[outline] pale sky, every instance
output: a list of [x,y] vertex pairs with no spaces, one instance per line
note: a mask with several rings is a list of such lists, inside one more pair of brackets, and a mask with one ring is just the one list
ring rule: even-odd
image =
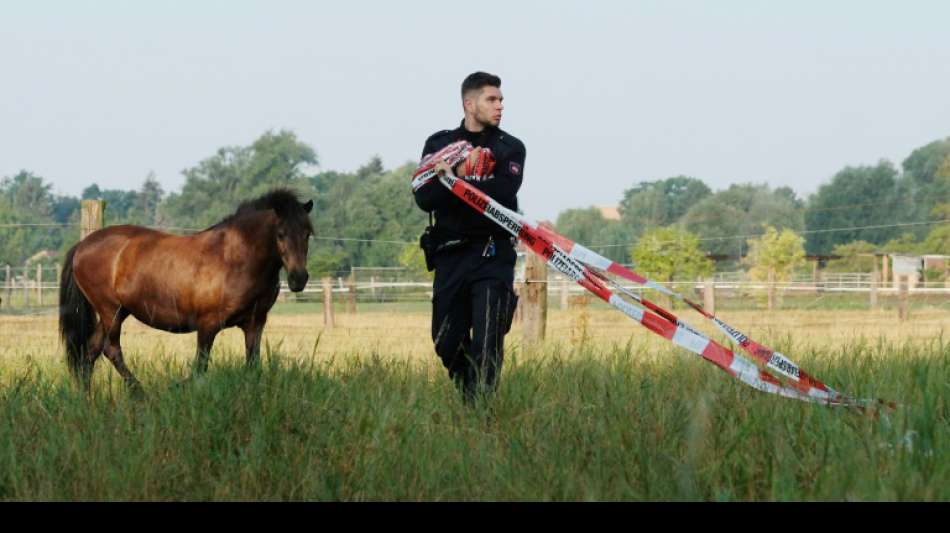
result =
[[185,179],[180,173],[226,145],[247,145],[268,129],[290,129],[317,151],[321,169],[350,171],[378,153],[388,168],[418,158],[424,139],[435,130],[455,127],[461,118],[459,85],[466,74],[481,69],[500,75],[506,106],[502,127],[525,142],[528,150],[520,205],[529,218],[552,219],[565,208],[618,204],[624,190],[637,182],[684,174],[704,179],[714,190],[749,181],[791,186],[801,194],[810,193],[845,165],[873,164],[883,157],[897,164],[915,148],[950,134],[950,1],[712,1],[704,2],[352,1],[0,1],[0,177],[28,169],[53,182],[56,193],[76,195],[93,180],[104,188],[137,189],[151,169],[167,191],[178,191]]

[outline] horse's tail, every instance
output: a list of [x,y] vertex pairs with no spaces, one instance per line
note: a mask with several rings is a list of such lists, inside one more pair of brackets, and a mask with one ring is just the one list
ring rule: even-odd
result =
[[75,282],[73,270],[73,260],[78,244],[68,251],[65,258],[61,274],[59,298],[59,329],[61,337],[65,345],[68,366],[75,377],[84,383],[88,380],[91,368],[83,363],[87,360],[88,341],[95,331],[97,323],[95,311]]

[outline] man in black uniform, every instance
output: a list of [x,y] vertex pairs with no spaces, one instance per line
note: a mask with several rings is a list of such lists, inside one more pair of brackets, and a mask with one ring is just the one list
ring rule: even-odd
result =
[[[503,359],[503,337],[509,331],[517,299],[513,291],[514,266],[516,261],[515,240],[502,228],[464,203],[434,178],[414,192],[417,206],[435,216],[429,255],[434,268],[432,335],[436,352],[466,401],[470,403],[481,393],[492,393],[497,386]],[[498,128],[503,108],[499,77],[476,71],[462,82],[464,119],[457,129],[439,131],[428,138],[423,149],[423,158],[458,140],[467,140],[477,150],[453,170],[442,162],[442,171],[451,171],[506,207],[517,211],[517,194],[522,182],[526,151],[523,142]],[[462,168],[474,169],[482,151],[478,148],[487,148],[494,159],[494,171],[485,175],[463,176]]]

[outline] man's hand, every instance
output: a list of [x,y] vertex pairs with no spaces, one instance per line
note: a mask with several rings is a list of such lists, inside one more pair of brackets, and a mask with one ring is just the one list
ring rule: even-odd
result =
[[442,175],[455,176],[451,167],[445,161],[440,159],[435,164],[434,169],[437,175]]
[[459,175],[466,177],[484,178],[493,174],[495,163],[494,156],[489,148],[476,147],[469,155],[466,159],[459,163],[456,169]]

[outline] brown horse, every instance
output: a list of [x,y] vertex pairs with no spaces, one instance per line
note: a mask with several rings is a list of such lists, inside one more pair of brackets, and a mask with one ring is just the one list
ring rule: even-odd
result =
[[142,387],[124,363],[120,342],[122,322],[130,315],[155,328],[175,333],[198,332],[195,373],[205,372],[215,335],[226,327],[239,326],[244,332],[248,367],[258,364],[262,331],[268,314],[279,293],[279,270],[285,267],[290,290],[300,292],[308,280],[306,265],[309,238],[314,232],[308,215],[314,202],[301,203],[293,192],[279,188],[241,206],[232,215],[204,231],[190,236],[179,236],[132,225],[113,226],[92,233],[68,251],[62,271],[60,291],[60,330],[71,372],[88,391],[96,359],[103,351],[133,392],[140,395]]

